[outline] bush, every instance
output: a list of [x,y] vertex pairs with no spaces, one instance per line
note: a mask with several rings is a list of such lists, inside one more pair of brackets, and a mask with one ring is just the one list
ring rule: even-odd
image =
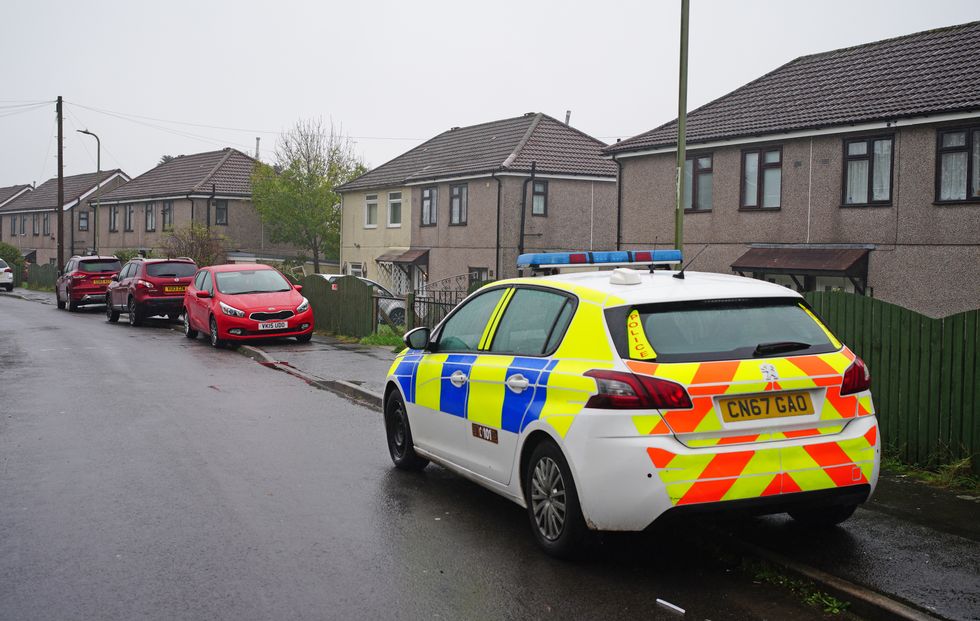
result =
[[119,259],[122,264],[124,264],[139,255],[139,249],[133,248],[122,248],[124,249],[119,249],[113,254]]
[[20,250],[14,246],[0,241],[0,257],[12,268],[14,275],[14,281],[15,285],[19,284],[22,280],[23,266],[23,259]]
[[203,225],[194,223],[174,231],[165,239],[163,245],[167,257],[190,257],[201,267],[225,263],[227,257],[223,244],[224,240],[223,236],[216,234]]

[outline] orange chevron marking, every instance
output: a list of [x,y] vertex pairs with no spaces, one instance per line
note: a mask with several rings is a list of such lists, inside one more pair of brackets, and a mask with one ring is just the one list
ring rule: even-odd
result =
[[782,390],[781,386],[780,386],[779,382],[773,381],[768,384],[768,385],[765,390],[768,391],[777,391]]
[[774,476],[772,480],[762,493],[761,496],[767,496],[780,494],[782,489],[782,477],[785,475],[779,474]]
[[685,433],[694,431],[712,408],[713,406],[712,401],[710,397],[697,397],[692,399],[693,403],[693,409],[689,410],[666,411],[663,416],[674,433]]
[[719,384],[717,385],[691,386],[687,388],[688,392],[691,396],[707,396],[720,395],[725,393],[728,387],[728,384]]
[[826,398],[843,418],[853,418],[856,414],[857,397],[853,395],[841,397],[840,392],[840,386],[827,386]]
[[787,360],[800,369],[805,374],[809,376],[840,375],[827,363],[816,356],[801,356],[799,357],[790,357]]
[[781,493],[790,493],[801,492],[802,488],[798,485],[791,475],[784,473],[781,476]]
[[[867,481],[863,473],[857,466],[851,465],[841,465],[832,467],[824,468],[825,472],[834,482],[838,487],[866,483]],[[853,474],[857,474],[859,478],[855,479]]]
[[863,406],[860,401],[859,399],[858,401],[858,416],[863,416],[867,415],[871,412]]
[[751,435],[730,437],[722,438],[718,443],[718,445],[738,444],[745,443],[753,442],[758,439],[760,434]]
[[836,377],[819,377],[811,378],[815,386],[825,387],[834,386],[839,386],[841,383],[841,375]]
[[684,495],[678,502],[679,505],[688,504],[720,501],[735,482],[735,478],[706,481],[700,481],[694,484]]
[[877,426],[872,426],[864,436],[870,447],[871,446],[875,446],[877,439]]
[[655,375],[656,371],[660,364],[640,361],[626,361],[626,364],[633,372],[652,376]]
[[824,443],[807,445],[802,448],[822,467],[826,468],[833,466],[844,464],[850,464],[854,462],[840,447],[836,442],[828,442]]
[[647,452],[655,468],[660,469],[666,468],[675,456],[675,454],[660,448],[652,447],[648,447]]
[[801,430],[785,431],[781,432],[788,438],[792,438],[807,437],[811,436],[820,435],[819,429],[803,429]]
[[708,479],[713,479],[725,477],[736,477],[741,474],[747,464],[755,454],[755,451],[737,451],[739,452],[721,453],[717,454],[708,464],[698,478],[701,480]]
[[662,418],[653,429],[649,433],[649,435],[670,435],[671,431],[666,422]]
[[692,380],[691,384],[713,384],[730,383],[733,379],[739,365],[739,361],[720,361],[716,362],[707,362],[700,365]]

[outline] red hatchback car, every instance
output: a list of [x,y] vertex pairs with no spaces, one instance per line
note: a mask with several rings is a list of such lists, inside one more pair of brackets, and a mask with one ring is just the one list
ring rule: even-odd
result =
[[208,333],[213,347],[222,347],[225,342],[278,337],[294,337],[301,342],[310,341],[314,327],[314,317],[309,301],[300,294],[301,286],[294,286],[276,269],[262,264],[229,264],[201,268],[184,294],[184,333],[189,338],[196,338],[199,331]]
[[198,269],[196,263],[190,258],[154,259],[134,258],[125,265],[117,276],[113,276],[106,293],[106,314],[109,322],[116,322],[121,312],[127,313],[129,322],[133,326],[139,325],[145,318],[156,315],[164,315],[173,320],[177,319],[184,307],[184,292]]
[[67,262],[62,273],[58,277],[55,287],[57,306],[60,310],[66,308],[70,311],[75,311],[79,305],[94,304],[104,304],[107,287],[111,281],[111,277],[119,273],[121,265],[119,259],[114,256],[73,256]]

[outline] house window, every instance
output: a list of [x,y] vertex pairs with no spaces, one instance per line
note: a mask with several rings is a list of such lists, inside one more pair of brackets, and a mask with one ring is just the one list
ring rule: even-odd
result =
[[148,232],[156,230],[156,223],[155,204],[151,202],[146,204],[145,209],[145,230]]
[[470,288],[478,284],[482,284],[489,281],[489,268],[483,267],[468,267],[468,284]]
[[349,265],[349,275],[360,277],[365,277],[364,263],[360,262],[350,262]]
[[364,224],[365,228],[376,228],[378,221],[378,196],[375,194],[365,196],[365,219]]
[[450,225],[465,225],[467,221],[467,203],[468,189],[467,185],[455,185],[450,187]]
[[89,211],[78,211],[78,231],[88,231],[89,223]]
[[32,213],[32,234],[35,236],[40,236],[40,231],[39,222],[40,214],[36,213]]
[[10,218],[10,236],[12,237],[17,234],[17,216],[13,214]]
[[843,205],[864,205],[879,204],[886,205],[891,203],[891,194],[893,137],[875,137],[852,140],[846,140],[844,144],[845,177],[843,192]]
[[937,201],[980,201],[980,127],[967,128],[941,131],[938,134],[937,173]]
[[50,213],[44,213],[42,217],[42,233],[44,236],[48,236],[51,234],[50,227]]
[[124,227],[125,231],[133,231],[133,223],[135,210],[135,206],[131,204],[125,205],[125,216]]
[[388,219],[387,226],[392,227],[400,227],[402,219],[402,196],[401,192],[392,192],[388,194]]
[[422,189],[421,222],[421,226],[431,226],[436,224],[437,220],[437,188],[432,187]]
[[228,201],[223,199],[221,200],[216,200],[214,204],[215,206],[215,225],[228,225]]
[[712,210],[713,192],[713,156],[709,154],[693,156],[686,159],[684,179],[685,184],[684,191],[684,210],[708,211]]
[[25,236],[27,233],[27,218],[26,214],[21,216],[20,236]]
[[172,201],[163,201],[161,208],[162,231],[170,231],[173,227],[173,205]]
[[109,231],[114,232],[118,231],[118,206],[114,205],[110,207],[109,216]]
[[747,150],[742,152],[742,194],[741,207],[748,209],[775,209],[780,207],[781,185],[781,147],[771,149]]
[[548,204],[548,181],[534,181],[532,191],[532,215],[537,216],[546,216]]

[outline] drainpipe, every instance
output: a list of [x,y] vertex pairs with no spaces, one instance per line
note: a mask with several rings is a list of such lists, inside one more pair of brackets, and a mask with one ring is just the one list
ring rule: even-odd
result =
[[535,178],[536,166],[536,162],[532,161],[530,177],[524,180],[522,187],[522,189],[520,223],[520,233],[518,243],[518,255],[523,254],[524,250],[525,224],[526,222],[526,192],[528,184],[533,182]]
[[622,222],[622,189],[623,185],[622,178],[622,174],[623,168],[622,163],[615,154],[611,158],[617,166],[617,192],[616,215],[616,250],[621,250]]
[[212,184],[212,190],[211,195],[208,201],[206,213],[207,218],[206,222],[206,226],[209,232],[210,231],[211,223],[211,208],[215,198],[216,194],[215,188],[215,184]]
[[497,170],[490,175],[495,180],[497,184],[496,217],[496,230],[495,253],[495,278],[500,280],[501,276],[500,251],[501,253],[500,239],[501,215],[502,180],[497,175]]
[[189,193],[186,197],[189,200],[191,209],[190,210],[190,214],[191,224],[195,223],[194,222],[195,216],[195,207],[194,200]]

